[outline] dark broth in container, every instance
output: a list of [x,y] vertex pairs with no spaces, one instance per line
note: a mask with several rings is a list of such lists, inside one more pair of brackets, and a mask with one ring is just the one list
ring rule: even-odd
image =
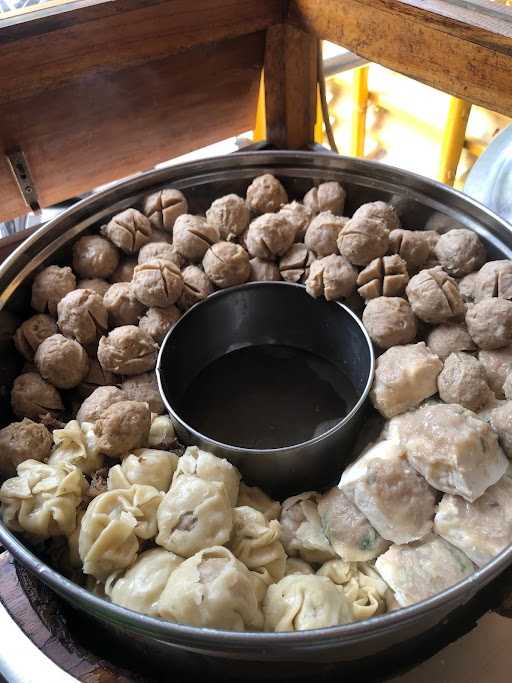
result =
[[230,352],[205,367],[191,382],[178,405],[178,413],[194,429],[219,442],[250,449],[274,449],[302,443],[327,431],[346,416],[357,402],[356,392],[346,374],[334,364],[310,352],[288,346],[267,344],[247,347]]

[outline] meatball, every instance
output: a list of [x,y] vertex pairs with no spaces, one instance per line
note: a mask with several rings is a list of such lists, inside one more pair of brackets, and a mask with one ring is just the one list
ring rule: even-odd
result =
[[189,214],[184,214],[176,220],[173,233],[173,245],[176,251],[190,261],[195,263],[201,261],[209,247],[220,240],[220,233],[217,227],[208,223],[203,217]]
[[34,358],[35,364],[41,376],[47,381],[58,388],[67,389],[75,387],[83,381],[89,370],[89,361],[86,351],[77,341],[67,338],[60,334],[54,334],[43,341],[39,346]]
[[469,308],[466,314],[466,323],[469,333],[473,340],[480,349],[491,350],[507,346],[512,343],[512,301],[499,298],[483,300]]
[[53,444],[52,436],[44,425],[36,423],[29,419],[25,418],[20,422],[14,422],[0,430],[0,478],[8,478],[16,476],[16,470],[18,465],[26,460],[44,461],[49,457]]
[[443,365],[439,358],[430,352],[423,341],[419,343],[391,347],[377,359],[374,381],[370,396],[374,407],[385,417],[392,417],[417,406],[427,398],[437,393],[437,378],[442,369]]
[[115,386],[99,386],[83,402],[77,412],[76,419],[80,422],[95,422],[102,414],[108,408],[116,403],[128,400],[128,397],[123,390]]
[[277,212],[283,205],[288,203],[288,197],[286,191],[280,182],[272,174],[265,174],[255,178],[247,189],[246,196],[247,204],[252,211],[261,214],[273,212]]
[[310,223],[306,231],[304,239],[304,243],[308,249],[315,253],[319,257],[327,256],[338,252],[337,240],[340,232],[348,222],[346,218],[335,216],[331,211],[324,211],[316,216]]
[[290,203],[285,205],[280,209],[279,213],[285,217],[288,221],[294,225],[295,229],[295,241],[303,241],[308,226],[313,216],[312,212],[308,208],[296,201]]
[[176,189],[172,188],[165,188],[145,197],[143,210],[145,215],[149,220],[153,228],[166,231],[171,232],[178,216],[185,214],[188,210],[188,203],[183,193]]
[[423,267],[428,260],[431,252],[431,247],[427,236],[426,231],[417,231],[398,229],[393,229],[389,236],[389,252],[393,254],[398,254],[407,264],[409,272],[412,273]]
[[182,272],[183,286],[183,290],[177,305],[182,311],[186,310],[195,304],[207,298],[214,290],[212,283],[204,271],[199,266],[191,265],[185,268]]
[[488,384],[499,400],[505,398],[504,387],[505,381],[508,375],[512,370],[512,345],[494,350],[479,350],[478,359],[483,367]]
[[509,300],[512,300],[512,262],[509,260],[490,261],[481,267],[475,283],[474,292],[475,301],[479,302],[485,299],[496,297]]
[[281,275],[279,268],[275,262],[263,259],[258,257],[250,258],[250,264],[251,270],[249,280],[252,281],[281,281]]
[[491,426],[498,436],[499,443],[509,458],[512,458],[512,401],[508,400],[499,405],[490,412],[489,420]]
[[34,372],[29,372],[18,376],[14,382],[11,393],[11,403],[12,409],[15,415],[21,418],[26,417],[36,420],[40,419],[47,414],[55,416],[63,410],[63,404],[59,393],[57,389],[46,381],[38,374]]
[[139,320],[139,328],[151,336],[157,344],[161,344],[168,331],[171,329],[180,317],[181,313],[176,306],[172,305],[165,308],[150,307],[144,316]]
[[309,275],[306,281],[306,289],[309,294],[315,298],[317,298],[323,295],[327,300],[334,300],[342,298],[346,298],[354,292],[357,276],[357,272],[347,259],[342,256],[331,254],[331,255],[314,261],[311,265]]
[[262,259],[270,260],[283,255],[293,244],[295,237],[295,226],[282,214],[278,214],[266,213],[252,221],[249,226],[246,236],[245,241],[249,254],[254,257],[258,257]]
[[363,298],[367,300],[382,296],[390,297],[402,295],[409,280],[406,262],[396,254],[394,255],[381,257],[373,260],[370,264],[359,273],[357,281],[358,288],[358,292]]
[[399,297],[379,297],[369,301],[363,313],[363,323],[370,337],[380,348],[387,349],[396,345],[408,344],[415,339],[417,331],[416,318],[409,304],[403,299]]
[[147,443],[151,421],[150,409],[146,403],[128,400],[116,403],[107,408],[95,422],[94,430],[97,437],[97,444],[99,451],[112,457],[125,455],[138,448],[142,447]]
[[406,288],[406,295],[416,316],[425,322],[434,324],[444,322],[452,318],[463,315],[465,311],[465,306],[458,290],[456,282],[439,267],[435,267],[430,269],[426,269],[411,278]]
[[208,278],[219,288],[224,288],[241,284],[247,281],[250,275],[250,266],[249,257],[247,253],[240,245],[228,242],[218,242],[207,251],[203,259],[203,268]]
[[58,326],[64,335],[74,338],[84,345],[92,344],[108,329],[108,315],[102,297],[91,290],[80,290],[76,289],[67,294],[58,304]]
[[178,267],[172,262],[165,259],[150,259],[150,260],[137,266],[135,269],[131,287],[135,296],[139,301],[147,306],[155,306],[164,308],[173,304],[178,300],[182,292],[183,286],[183,280]]
[[161,398],[155,373],[149,372],[127,378],[121,385],[121,388],[129,400],[143,402],[148,404],[151,412],[155,414],[162,414],[166,411]]
[[116,247],[108,240],[98,235],[84,235],[76,241],[73,247],[73,256],[72,264],[74,272],[83,278],[107,278],[112,275],[119,263],[119,253]]
[[208,223],[216,228],[220,235],[221,239],[225,240],[231,235],[237,236],[243,233],[249,224],[250,216],[250,211],[244,199],[235,194],[229,194],[214,201],[206,212],[206,219]]
[[336,181],[323,182],[317,187],[311,188],[305,195],[303,199],[303,203],[306,208],[310,210],[312,214],[316,214],[328,211],[338,215],[342,214],[345,206],[346,192],[342,186]]
[[108,313],[110,328],[125,325],[136,325],[147,309],[137,298],[130,283],[120,282],[111,285],[104,297],[103,302]]
[[380,220],[384,222],[388,230],[392,231],[399,228],[400,222],[396,208],[390,204],[379,200],[361,205],[353,214],[352,219],[368,218]]
[[15,347],[22,356],[28,361],[32,361],[39,345],[47,338],[59,331],[53,318],[45,314],[37,314],[24,321],[16,331],[14,338]]
[[89,358],[89,371],[84,379],[77,388],[77,394],[81,399],[85,399],[93,393],[96,388],[106,386],[110,386],[116,384],[116,379],[114,374],[103,369],[96,358]]
[[460,294],[462,298],[465,303],[473,303],[475,299],[477,284],[479,276],[479,271],[477,272],[473,272],[466,275],[457,282]]
[[138,255],[138,263],[139,265],[153,259],[166,259],[173,262],[179,268],[183,267],[186,261],[174,248],[172,245],[166,242],[150,242],[141,248]]
[[32,288],[31,306],[37,311],[41,313],[48,311],[52,316],[56,316],[57,312],[57,305],[64,296],[76,288],[76,278],[71,268],[52,265],[44,269],[35,276]]
[[279,268],[280,274],[283,280],[293,282],[303,281],[308,277],[311,265],[315,258],[314,254],[302,243],[294,243],[286,253],[281,258],[279,262]]
[[137,260],[132,258],[125,258],[120,261],[119,265],[111,276],[110,281],[111,283],[124,282],[131,282],[133,275],[134,270],[137,264]]
[[340,253],[346,257],[349,261],[355,265],[366,266],[374,259],[378,257],[383,256],[387,253],[389,244],[389,231],[382,219],[364,218],[351,218],[339,234],[337,244]]
[[461,352],[450,353],[444,363],[444,367],[437,379],[440,398],[446,403],[459,404],[468,409],[476,412],[491,399],[492,393],[487,383],[483,366],[479,361],[469,354]]
[[158,346],[149,334],[138,327],[129,325],[119,327],[111,331],[109,335],[100,339],[98,350],[98,359],[103,369],[117,374],[136,375],[154,369],[156,364]]
[[434,249],[434,252],[444,270],[450,275],[456,277],[461,277],[480,268],[486,260],[486,251],[484,246],[477,234],[469,229],[462,228],[460,229],[453,229],[440,236]]
[[141,247],[148,243],[151,239],[152,231],[151,225],[147,217],[139,211],[133,208],[129,208],[114,216],[107,225],[101,228],[102,234],[125,253],[130,255],[137,253]]
[[77,285],[77,289],[87,289],[92,291],[96,293],[103,298],[110,286],[110,283],[100,278],[94,278],[90,279],[85,279],[78,281]]
[[465,323],[444,323],[435,327],[429,332],[426,340],[427,344],[431,351],[443,360],[448,357],[451,353],[461,351],[474,351],[476,347],[467,330]]

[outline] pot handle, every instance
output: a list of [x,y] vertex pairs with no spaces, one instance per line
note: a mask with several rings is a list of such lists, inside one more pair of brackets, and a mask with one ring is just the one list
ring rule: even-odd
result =
[[494,581],[496,600],[494,609],[492,610],[501,616],[512,619],[512,564],[499,576]]

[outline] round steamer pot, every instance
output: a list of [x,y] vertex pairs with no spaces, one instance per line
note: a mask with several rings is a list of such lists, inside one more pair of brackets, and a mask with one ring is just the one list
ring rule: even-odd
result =
[[[44,264],[64,262],[69,259],[72,242],[87,229],[101,225],[113,214],[131,206],[139,206],[144,195],[170,184],[186,193],[192,213],[204,212],[214,198],[233,192],[243,195],[252,178],[266,172],[273,173],[283,182],[291,198],[300,198],[313,184],[326,180],[339,180],[347,190],[346,214],[350,215],[361,203],[377,200],[391,201],[397,208],[405,228],[445,230],[454,227],[467,227],[477,232],[487,245],[490,258],[510,258],[512,253],[512,232],[508,224],[482,206],[457,191],[413,174],[376,163],[321,153],[267,151],[237,154],[170,167],[138,176],[81,202],[44,226],[27,239],[0,267],[0,305],[15,313],[27,314],[30,297],[30,283],[34,270]],[[143,652],[149,670],[151,662],[161,662],[168,673],[176,668],[201,675],[254,679],[312,677],[322,672],[360,670],[388,652],[396,652],[393,666],[400,667],[405,642],[420,636],[452,616],[512,563],[512,546],[464,581],[422,603],[354,624],[294,633],[246,633],[194,628],[148,617],[108,603],[61,576],[42,561],[22,542],[0,524],[0,541],[17,560],[81,613],[93,619],[99,630],[107,630],[117,644],[111,650],[112,654],[133,648]],[[6,397],[9,383],[20,368],[14,352],[3,349],[0,395]],[[0,407],[6,423],[11,418],[5,405]]]

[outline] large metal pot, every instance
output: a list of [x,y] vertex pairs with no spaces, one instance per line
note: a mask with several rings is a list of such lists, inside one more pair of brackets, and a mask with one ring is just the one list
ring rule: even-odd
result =
[[[475,230],[486,241],[491,258],[510,258],[512,251],[512,232],[508,224],[477,203],[458,192],[421,177],[376,163],[318,153],[296,152],[257,152],[239,154],[186,164],[144,174],[81,202],[33,234],[0,268],[0,305],[21,313],[26,308],[31,274],[41,264],[65,258],[74,239],[90,227],[100,224],[113,213],[139,202],[144,194],[169,184],[185,191],[193,212],[203,212],[213,198],[229,192],[244,193],[251,178],[266,171],[274,173],[282,180],[291,196],[301,197],[314,181],[337,179],[348,189],[348,214],[365,201],[381,199],[390,201],[398,207],[404,227],[417,229],[462,226]],[[166,662],[167,671],[174,665],[208,675],[225,665],[223,676],[262,680],[262,676],[312,674],[342,661],[348,669],[356,660],[365,660],[426,632],[466,603],[512,563],[512,547],[508,548],[486,566],[452,588],[422,603],[359,623],[326,629],[281,634],[229,632],[183,626],[144,616],[105,602],[61,576],[39,559],[19,540],[0,524],[0,540],[15,558],[78,610],[91,616],[129,649],[139,647],[147,653],[148,661]]]

